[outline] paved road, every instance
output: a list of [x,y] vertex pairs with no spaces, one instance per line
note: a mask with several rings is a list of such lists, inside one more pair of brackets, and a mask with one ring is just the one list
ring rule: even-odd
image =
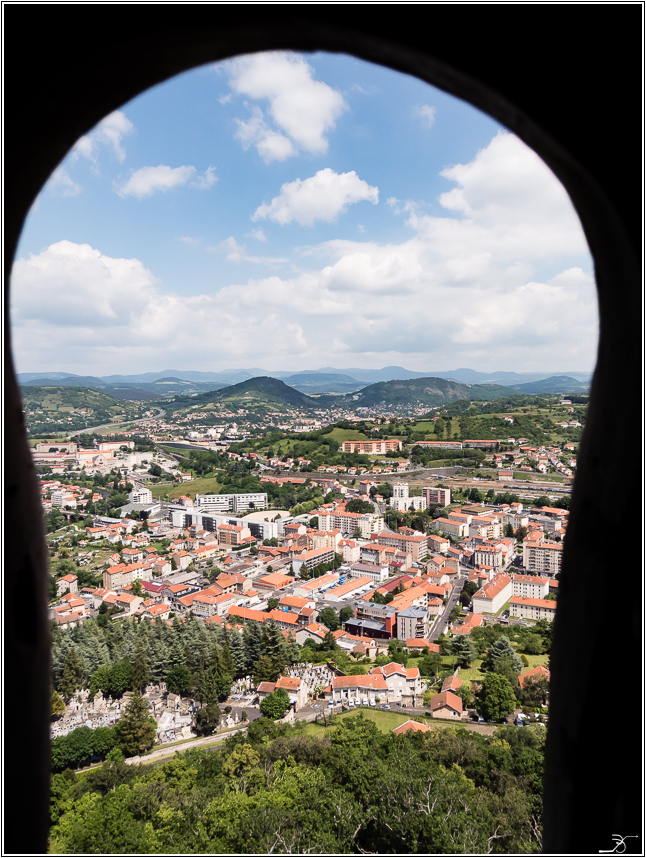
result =
[[137,420],[127,421],[117,424],[108,423],[93,427],[88,427],[77,431],[66,436],[67,441],[68,440],[80,434],[88,434],[97,431],[98,429],[112,427],[116,429],[118,426],[134,424],[142,424],[157,419],[166,413],[164,409],[159,408],[157,414],[150,417],[142,418]]
[[448,624],[448,619],[452,609],[457,603],[465,581],[468,575],[468,571],[464,569],[460,569],[447,603],[442,613],[439,613],[429,632],[429,641],[435,641]]

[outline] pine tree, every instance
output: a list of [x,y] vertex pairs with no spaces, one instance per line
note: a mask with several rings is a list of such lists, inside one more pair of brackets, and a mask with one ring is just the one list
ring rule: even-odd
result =
[[284,653],[284,645],[285,639],[275,623],[272,621],[267,624],[262,636],[262,655],[270,658],[279,675],[283,672],[286,666],[286,661]]
[[137,649],[135,655],[134,663],[131,676],[131,685],[133,689],[138,690],[142,693],[149,680],[149,670],[145,652],[141,644]]
[[477,657],[477,651],[475,645],[469,636],[465,635],[457,635],[451,642],[451,648],[452,654],[456,656],[457,665],[460,667],[468,668]]
[[120,748],[126,756],[132,756],[140,754],[152,748],[155,740],[157,726],[155,720],[149,716],[149,705],[137,692],[128,703],[124,716],[115,724],[115,745]]
[[230,649],[228,644],[225,644],[221,652],[221,660],[222,668],[224,673],[232,676],[234,675],[235,669],[234,663]]
[[487,671],[495,671],[497,663],[501,658],[507,660],[517,675],[522,671],[522,663],[512,646],[509,640],[505,635],[496,640],[491,646],[487,657],[483,663],[482,668]]
[[245,675],[246,662],[244,646],[242,636],[236,630],[232,630],[229,635],[229,647],[234,667],[234,676],[238,678]]
[[243,636],[243,640],[245,651],[247,672],[251,673],[262,654],[263,638],[262,631],[258,623],[251,622],[244,625]]
[[67,653],[64,665],[62,675],[59,681],[59,685],[58,689],[64,697],[71,697],[76,689],[79,687],[80,679],[82,672],[82,663],[76,650],[73,646]]
[[276,666],[273,660],[268,656],[262,656],[256,663],[254,668],[252,677],[255,685],[259,685],[262,681],[272,682],[276,682],[280,675],[280,671]]

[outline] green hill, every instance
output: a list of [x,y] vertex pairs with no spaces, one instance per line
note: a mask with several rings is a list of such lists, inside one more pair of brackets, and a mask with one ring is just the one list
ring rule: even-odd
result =
[[[490,400],[509,396],[510,392],[508,387],[494,384],[468,385],[436,377],[422,378],[380,382],[368,386],[353,394],[343,397],[343,403],[356,407],[368,407],[382,404],[386,406],[433,406],[442,405],[458,400]],[[337,402],[341,402],[341,397],[337,397]]]
[[81,387],[65,386],[56,387],[20,386],[27,426],[31,435],[40,434],[70,432],[110,422],[116,418],[120,420],[130,420],[140,416],[145,407],[122,401],[112,396],[95,389]]
[[270,377],[255,377],[233,385],[228,386],[218,391],[185,398],[176,397],[173,401],[173,409],[200,404],[213,403],[235,408],[244,408],[255,412],[268,410],[285,411],[309,409],[321,407],[318,401],[287,385],[281,380]]
[[570,376],[553,376],[541,380],[523,384],[513,385],[513,389],[517,390],[523,393],[533,394],[574,393],[588,392],[589,388],[589,383],[580,381]]

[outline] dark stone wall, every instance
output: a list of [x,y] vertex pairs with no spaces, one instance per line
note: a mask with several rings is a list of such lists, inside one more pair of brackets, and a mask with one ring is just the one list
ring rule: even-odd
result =
[[[269,49],[324,50],[349,53],[417,76],[477,106],[507,126],[540,154],[567,188],[579,214],[595,261],[601,321],[598,361],[573,495],[552,658],[552,694],[545,793],[545,852],[568,854],[612,849],[612,835],[641,833],[641,568],[623,562],[608,564],[607,534],[626,535],[628,521],[641,521],[639,430],[641,423],[641,60],[642,6],[637,4],[477,5],[164,5],[6,5],[4,9],[5,287],[24,218],[42,185],[79,136],[136,94],[181,71],[237,54]],[[49,739],[48,623],[46,617],[46,560],[37,483],[27,447],[19,395],[11,361],[9,321],[5,313],[5,553],[3,599],[5,678],[5,730],[4,853],[43,853],[47,846]],[[641,840],[627,840],[627,853],[641,852]],[[616,721],[601,720],[602,712],[621,712]],[[18,694],[20,709],[6,703]]]

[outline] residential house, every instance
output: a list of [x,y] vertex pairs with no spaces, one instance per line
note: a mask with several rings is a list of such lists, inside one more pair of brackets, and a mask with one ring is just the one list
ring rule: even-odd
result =
[[450,691],[444,691],[432,697],[430,706],[433,717],[440,718],[461,718],[463,710],[462,699]]
[[416,732],[429,732],[431,728],[424,724],[413,720],[408,720],[391,731],[396,735],[400,735],[411,731]]

